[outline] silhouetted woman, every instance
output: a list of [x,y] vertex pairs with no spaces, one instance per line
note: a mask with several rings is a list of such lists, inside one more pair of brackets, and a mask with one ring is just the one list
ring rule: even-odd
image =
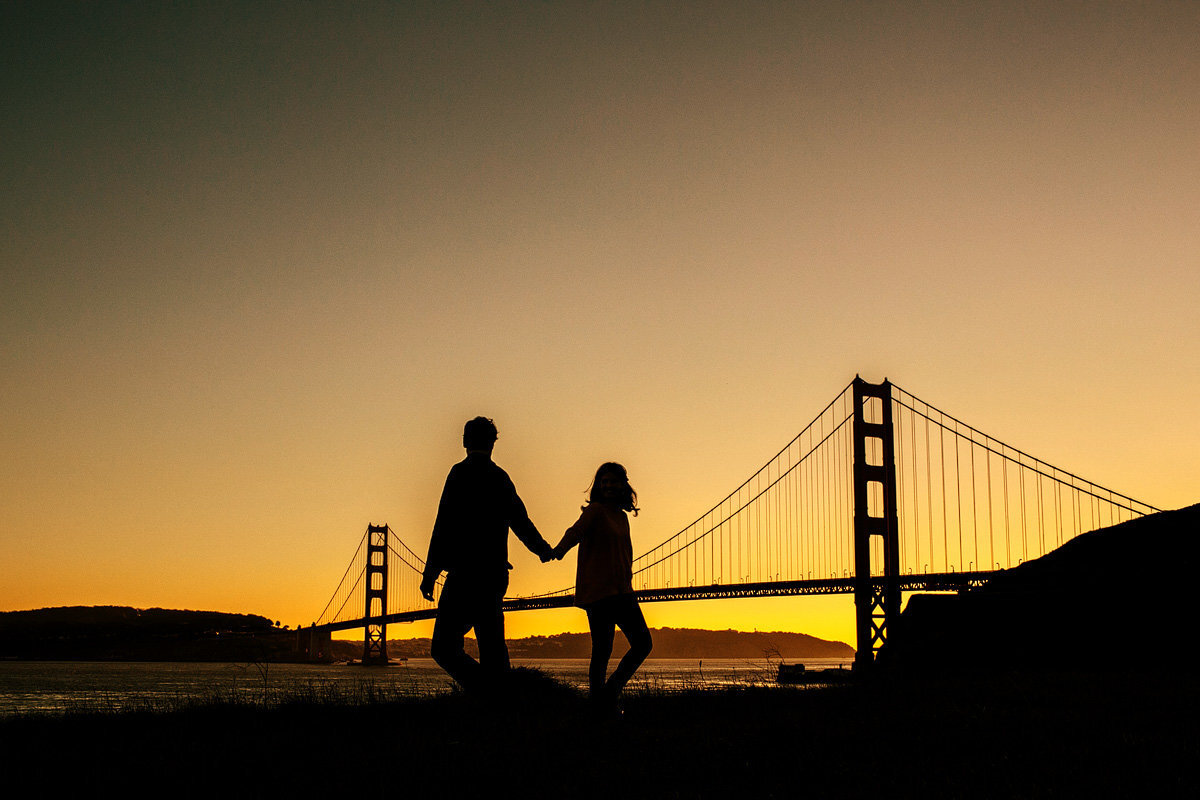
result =
[[[579,546],[574,604],[586,610],[591,634],[592,650],[589,671],[589,685],[592,699],[603,705],[612,705],[633,674],[651,652],[652,642],[649,630],[633,593],[632,582],[632,548],[627,511],[637,515],[636,494],[630,485],[625,467],[608,461],[599,467],[590,489],[588,502],[577,522],[569,528],[552,553],[559,560],[575,545]],[[605,679],[613,645],[615,627],[620,627],[630,646],[611,676]]]

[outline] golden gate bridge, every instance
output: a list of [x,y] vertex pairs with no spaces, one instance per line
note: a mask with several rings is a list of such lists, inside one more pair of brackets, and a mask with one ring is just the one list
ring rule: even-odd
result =
[[[987,435],[891,383],[870,384],[857,376],[766,464],[690,524],[635,559],[633,584],[640,602],[825,594],[855,595],[857,647],[856,668],[868,668],[885,642],[905,591],[963,591],[986,582],[989,576],[1047,553],[1080,534],[1161,510],[1079,477]],[[434,618],[437,607],[418,592],[424,561],[386,525],[369,525],[335,591],[313,627],[299,629],[301,647],[314,656],[327,652],[332,631],[364,628],[364,664],[386,663],[386,624]],[[504,599],[505,612],[571,606],[573,586]]]

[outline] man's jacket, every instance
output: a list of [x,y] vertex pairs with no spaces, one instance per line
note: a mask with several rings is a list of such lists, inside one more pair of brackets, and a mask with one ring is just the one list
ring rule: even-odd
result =
[[425,581],[431,583],[444,571],[453,574],[467,574],[481,577],[506,576],[511,566],[508,562],[508,529],[512,529],[527,548],[543,558],[552,550],[529,518],[525,507],[508,475],[485,454],[473,454],[451,468],[441,498],[423,574]]

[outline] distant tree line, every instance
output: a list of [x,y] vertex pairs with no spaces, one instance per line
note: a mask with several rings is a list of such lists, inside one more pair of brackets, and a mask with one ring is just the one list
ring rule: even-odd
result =
[[281,630],[276,623],[260,615],[153,608],[146,609],[118,606],[79,606],[8,612],[0,612],[0,657],[29,659],[168,660],[228,661],[274,659],[293,649],[293,634]]

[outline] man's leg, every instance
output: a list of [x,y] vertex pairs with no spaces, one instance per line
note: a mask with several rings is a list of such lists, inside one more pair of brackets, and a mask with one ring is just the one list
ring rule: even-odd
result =
[[501,680],[510,667],[509,655],[505,639],[503,614],[501,608],[502,595],[488,600],[485,605],[478,610],[478,614],[473,621],[480,655],[479,665],[482,679],[488,683],[495,683]]
[[466,691],[476,688],[480,677],[480,664],[464,652],[464,635],[471,629],[472,623],[466,601],[470,598],[464,597],[457,582],[448,576],[441,595],[431,643],[431,657]]

